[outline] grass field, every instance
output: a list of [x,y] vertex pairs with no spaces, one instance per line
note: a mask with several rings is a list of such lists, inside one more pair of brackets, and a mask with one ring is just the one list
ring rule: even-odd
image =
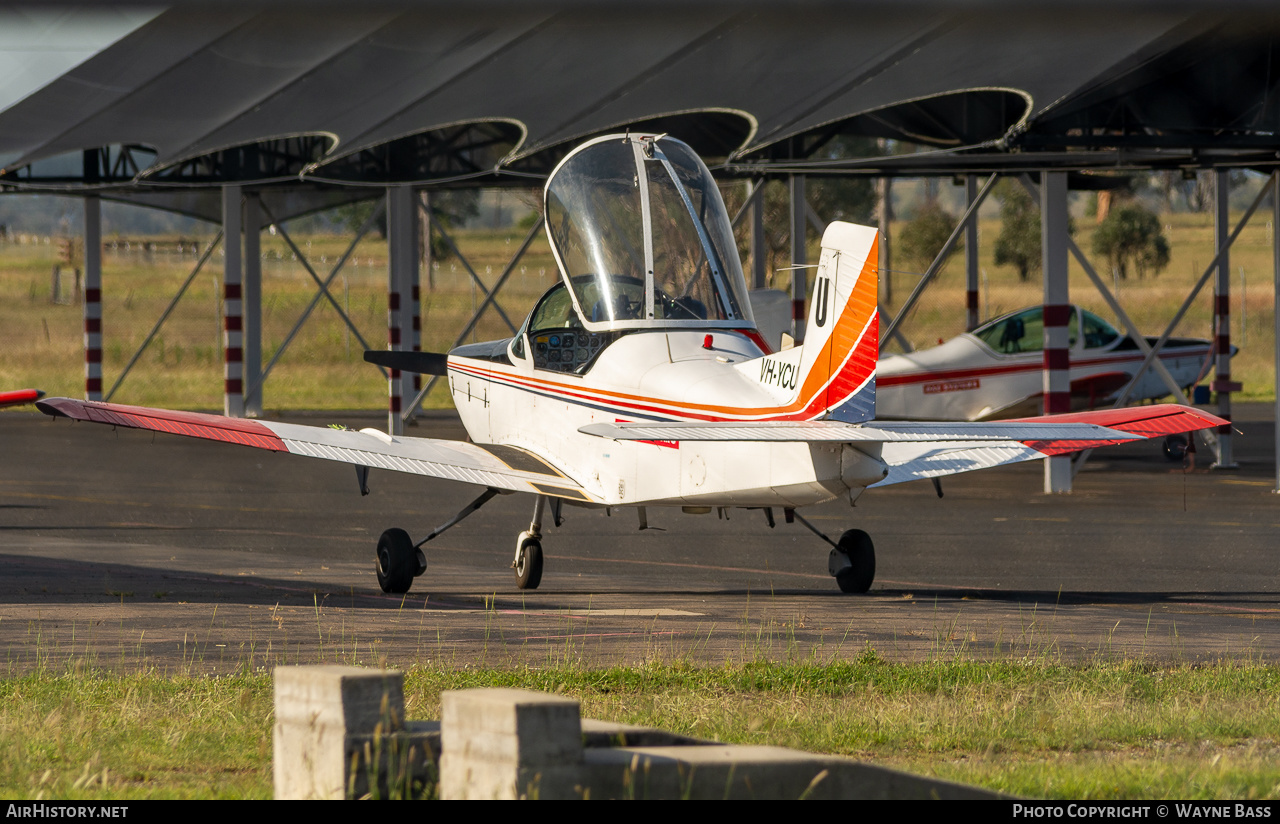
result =
[[[441,691],[479,686],[514,686],[573,696],[581,702],[584,716],[650,726],[727,742],[778,745],[847,756],[1025,797],[1073,799],[1274,799],[1280,790],[1280,668],[1245,662],[1192,666],[1105,662],[1079,666],[1040,660],[981,662],[955,660],[913,664],[888,663],[869,650],[853,662],[751,663],[703,669],[674,663],[596,670],[569,665],[513,670],[415,668],[405,674],[408,718],[438,718]],[[262,673],[206,678],[145,672],[117,675],[72,668],[65,672],[40,671],[0,680],[0,797],[49,799],[268,798],[271,793],[271,676]]]
[[[51,303],[51,275],[57,256],[56,240],[21,235],[0,246],[0,387],[34,386],[55,395],[83,395],[82,319],[79,305]],[[119,402],[205,409],[222,408],[220,253],[214,253],[112,399]],[[385,405],[386,386],[377,369],[362,362],[362,346],[327,301],[321,301],[270,375],[263,394],[266,409],[379,409]],[[109,390],[193,268],[206,238],[189,238],[180,254],[170,237],[156,252],[109,237],[104,258],[104,383]],[[1243,398],[1273,398],[1273,292],[1271,228],[1261,213],[1246,228],[1232,250],[1232,341],[1241,348],[1232,375],[1244,384]],[[1160,333],[1213,256],[1213,228],[1208,214],[1173,214],[1162,217],[1172,246],[1171,264],[1160,276],[1118,282],[1118,298],[1146,334]],[[263,236],[263,358],[273,358],[316,292],[313,280],[280,237]],[[377,238],[365,238],[333,284],[331,292],[371,348],[383,348],[386,338],[386,246]],[[425,349],[439,351],[449,348],[483,296],[457,258],[447,258],[432,267],[433,290],[424,275],[422,310]],[[964,330],[963,262],[954,256],[903,328],[916,346],[927,346]],[[991,251],[999,231],[998,220],[981,224],[982,304],[986,317],[1043,302],[1039,278],[1021,284],[1012,268],[994,266]],[[498,302],[516,326],[557,275],[545,239],[540,236],[522,259]],[[457,241],[482,281],[493,284],[520,243],[521,231],[459,231]],[[348,238],[320,235],[296,239],[323,279],[346,248]],[[1175,334],[1207,338],[1211,333],[1211,283],[1200,294]],[[1110,318],[1104,302],[1073,259],[1071,267],[1071,299]],[[509,327],[491,310],[469,338],[483,340],[509,336]],[[905,299],[916,279],[904,262],[894,262],[894,303]],[[1077,221],[1076,240],[1086,252],[1091,248],[1092,221]],[[448,406],[446,395],[438,386],[426,405]],[[786,288],[786,272],[775,274],[776,286]],[[809,259],[818,259],[814,240]]]

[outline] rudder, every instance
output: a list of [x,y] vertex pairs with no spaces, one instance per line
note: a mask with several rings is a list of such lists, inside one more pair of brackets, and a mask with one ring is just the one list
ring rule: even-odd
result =
[[816,273],[800,365],[802,387],[801,397],[812,398],[809,408],[815,416],[855,423],[873,419],[875,414],[875,375],[878,358],[878,255],[879,233],[875,228],[834,221],[824,232],[821,255]]

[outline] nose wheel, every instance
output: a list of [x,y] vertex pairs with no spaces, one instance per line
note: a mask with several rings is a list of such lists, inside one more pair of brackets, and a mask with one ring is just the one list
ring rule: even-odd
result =
[[[541,581],[543,566],[543,555],[540,541],[542,517],[547,500],[547,496],[537,495],[535,502],[533,516],[528,530],[518,536],[516,550],[512,565],[516,575],[517,587],[522,590],[536,589]],[[553,512],[557,525],[559,524],[559,510],[553,506]]]
[[522,590],[536,589],[540,583],[543,567],[543,558],[542,549],[539,538],[527,532],[522,532],[518,538],[516,554],[512,566],[515,571],[517,587]]

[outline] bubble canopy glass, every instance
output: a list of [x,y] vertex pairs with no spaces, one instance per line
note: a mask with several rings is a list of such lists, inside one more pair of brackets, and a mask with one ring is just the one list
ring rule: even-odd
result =
[[613,135],[592,140],[565,157],[547,181],[544,204],[548,236],[563,279],[571,293],[575,310],[589,331],[684,327],[755,328],[729,218],[716,185],[705,165],[687,145],[670,137],[647,135]]

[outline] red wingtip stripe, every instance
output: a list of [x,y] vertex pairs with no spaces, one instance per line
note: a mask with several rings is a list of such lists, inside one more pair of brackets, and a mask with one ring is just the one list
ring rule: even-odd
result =
[[288,451],[283,441],[265,425],[254,421],[204,414],[74,400],[65,398],[55,398],[36,404],[41,411],[54,416],[63,416],[78,420],[161,432],[242,445],[273,451]]
[[[1226,422],[1217,416],[1177,404],[1161,404],[1151,406],[1108,409],[1033,418],[1014,419],[1009,422],[1066,423],[1090,423],[1150,439],[1167,435],[1190,432],[1222,425]],[[1084,449],[1123,443],[1116,440],[1091,440],[1062,442],[1024,441],[1023,443],[1047,455],[1060,455]]]

